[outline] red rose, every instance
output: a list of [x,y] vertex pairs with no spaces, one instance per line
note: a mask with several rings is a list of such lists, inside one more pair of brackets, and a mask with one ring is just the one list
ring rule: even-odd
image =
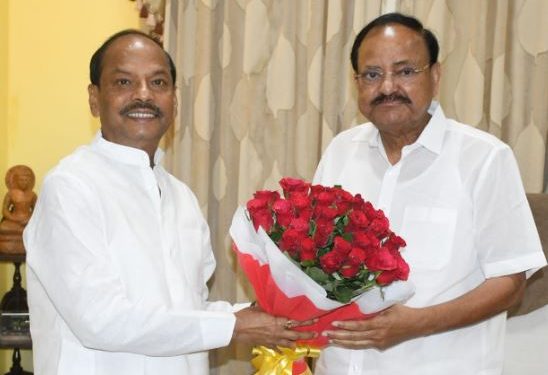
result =
[[310,207],[311,203],[310,199],[308,195],[304,193],[300,193],[296,192],[289,197],[289,200],[296,210],[299,211],[306,209]]
[[283,190],[285,198],[290,197],[294,193],[307,193],[309,189],[310,184],[300,179],[290,178],[292,177],[285,177],[287,178],[282,178],[279,182]]
[[316,230],[314,234],[313,239],[318,247],[324,247],[328,240],[334,229],[334,225],[331,221],[321,220],[316,221]]
[[326,191],[328,188],[322,185],[311,185],[310,190],[310,195],[315,198],[322,192]]
[[263,191],[258,191],[254,193],[254,198],[259,199],[265,200],[270,204],[271,204],[276,200],[280,198],[280,194],[276,191],[262,190]]
[[256,198],[249,200],[247,203],[247,208],[248,210],[252,215],[257,212],[263,210],[268,210],[268,200],[263,198]]
[[386,219],[386,215],[385,217],[383,210],[379,209],[380,210],[373,210],[375,211],[374,216],[375,214],[375,218],[380,219]]
[[321,205],[315,207],[315,215],[318,219],[322,219],[331,221],[336,218],[337,214],[337,209],[332,207],[324,206],[319,206]]
[[297,250],[299,247],[299,243],[302,237],[302,235],[297,231],[293,229],[288,229],[283,233],[278,245],[282,251],[287,251],[292,254],[296,254]]
[[349,253],[352,247],[350,243],[343,238],[339,236],[338,236],[334,238],[334,245],[332,250],[342,255],[345,255]]
[[326,273],[330,274],[338,270],[342,264],[343,260],[343,256],[333,251],[332,251],[320,257],[320,263],[321,267]]
[[394,270],[397,266],[397,260],[389,249],[385,247],[381,247],[377,250],[369,253],[365,261],[367,268],[373,271],[388,270]]
[[353,232],[353,244],[368,250],[375,250],[380,246],[380,242],[378,238],[372,233],[363,232]]
[[376,218],[377,218],[377,212],[374,208],[372,204],[368,201],[363,204],[362,212],[363,210],[368,218],[368,219],[372,220]]
[[354,232],[353,235],[352,243],[360,247],[364,248],[368,248],[371,244],[371,242],[370,235],[364,232]]
[[338,188],[339,189],[335,189],[336,198],[337,216],[341,216],[345,214],[352,208],[352,204],[354,197],[348,192],[342,189]]
[[320,193],[319,193],[316,198],[317,202],[318,205],[325,206],[330,206],[334,204],[335,202],[336,195],[331,191],[324,191]]
[[349,225],[353,228],[361,229],[366,228],[369,223],[369,220],[365,214],[361,211],[358,211],[354,210],[350,212],[348,216],[349,220]]
[[308,221],[303,219],[304,218],[292,218],[289,224],[289,228],[293,229],[297,231],[302,234],[307,235],[309,230],[309,223]]
[[358,273],[360,269],[359,265],[357,265],[350,263],[345,263],[339,270],[339,272],[342,276],[346,278],[350,278],[354,277]]
[[289,201],[282,199],[278,199],[273,203],[272,208],[276,215],[277,223],[283,227],[287,227],[290,223],[294,216],[291,204]]
[[400,280],[404,281],[408,279],[409,270],[409,266],[400,256],[397,260],[397,267],[393,270],[388,270],[381,272],[378,276],[376,280],[379,285],[386,285],[392,283],[393,281]]
[[397,271],[398,269],[398,279],[403,281],[407,280],[409,275],[410,269],[408,263],[402,258],[400,253],[398,253],[398,257],[396,258],[398,262]]
[[301,246],[300,259],[302,261],[315,261],[316,257],[316,247],[314,242],[311,238],[307,237],[301,241],[300,246]]
[[277,199],[272,205],[272,210],[278,215],[286,215],[292,213],[292,207],[291,203],[287,200],[281,199]]
[[292,214],[279,214],[275,216],[277,217],[276,218],[278,225],[283,226],[281,227],[287,228],[290,224],[293,219],[293,218]]
[[387,247],[391,250],[395,251],[401,248],[406,246],[406,242],[399,236],[392,234],[386,242],[385,245]]
[[350,263],[355,265],[359,265],[364,264],[364,263],[366,259],[366,254],[365,250],[359,247],[352,247],[351,251],[349,252],[348,257]]
[[297,215],[298,217],[303,219],[304,220],[309,221],[312,219],[313,213],[312,209],[309,207],[306,208],[301,210],[297,213]]
[[259,211],[252,215],[252,220],[256,231],[259,227],[260,226],[268,233],[270,232],[272,227],[274,223],[272,216],[269,211],[265,210],[261,211]]
[[384,218],[377,218],[372,221],[370,225],[370,229],[379,237],[384,237],[387,233],[389,229],[389,222],[387,218],[383,217]]
[[352,202],[352,208],[355,210],[364,211],[364,208],[365,202],[361,196],[362,195],[358,194],[354,196]]

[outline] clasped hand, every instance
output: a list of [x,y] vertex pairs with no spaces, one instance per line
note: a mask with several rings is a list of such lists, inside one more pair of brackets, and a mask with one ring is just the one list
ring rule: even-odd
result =
[[297,340],[305,340],[315,338],[316,332],[302,332],[294,331],[293,328],[301,326],[305,326],[313,324],[315,320],[302,321],[302,322],[290,320],[282,317],[275,317],[268,314],[255,307],[249,307],[236,312],[236,321],[233,336],[233,340],[254,345],[263,345],[269,347],[274,347],[279,346],[283,347],[294,348]]

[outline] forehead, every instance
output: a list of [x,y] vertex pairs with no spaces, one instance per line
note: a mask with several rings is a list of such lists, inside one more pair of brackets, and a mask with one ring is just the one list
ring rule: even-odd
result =
[[145,71],[148,69],[164,69],[168,72],[169,66],[165,52],[154,42],[145,37],[135,34],[129,34],[118,38],[110,44],[105,52],[102,63],[102,70],[106,72],[108,70],[124,68],[134,68]]
[[399,24],[388,24],[373,28],[366,36],[361,43],[358,55],[358,65],[361,69],[364,64],[383,65],[391,65],[404,62],[419,63],[425,63],[429,61],[429,56],[426,44],[422,35],[414,30]]

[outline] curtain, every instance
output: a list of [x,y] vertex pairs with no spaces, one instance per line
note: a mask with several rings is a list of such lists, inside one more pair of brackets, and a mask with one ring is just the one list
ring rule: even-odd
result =
[[[253,299],[252,293],[239,271],[231,250],[228,230],[235,208],[245,202],[257,189],[277,189],[277,182],[283,175],[311,179],[324,147],[338,133],[366,120],[358,113],[349,55],[354,36],[368,22],[382,13],[396,10],[416,16],[437,35],[441,48],[442,77],[439,99],[448,116],[490,132],[509,144],[516,154],[526,189],[532,193],[543,190],[548,118],[548,25],[540,18],[548,13],[548,2],[543,0],[183,0],[166,0],[165,44],[175,61],[178,71],[179,117],[164,140],[167,168],[191,187],[196,194],[209,223],[218,266],[210,287],[212,299],[222,299],[234,302]],[[251,373],[248,363],[250,348],[232,346],[211,352],[212,374],[240,374]]]
[[548,13],[548,2],[544,0],[403,0],[398,3],[400,11],[414,15],[423,21],[425,25],[433,30],[439,39],[441,50],[442,74],[440,92],[440,99],[447,116],[489,132],[510,145],[516,155],[525,187],[528,192],[542,192],[545,184],[544,173],[548,120],[548,24],[543,20]]

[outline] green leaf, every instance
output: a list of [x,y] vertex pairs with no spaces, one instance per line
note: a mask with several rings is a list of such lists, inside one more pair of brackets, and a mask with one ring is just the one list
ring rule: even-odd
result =
[[309,237],[313,238],[315,234],[317,229],[317,225],[315,221],[313,220],[310,221],[309,233]]
[[269,234],[269,236],[272,240],[273,242],[278,243],[278,242],[281,238],[283,233],[282,231],[273,231],[273,232]]
[[344,239],[349,242],[352,242],[353,238],[352,234],[350,233],[343,233],[342,235],[343,239]]
[[329,280],[329,276],[321,269],[317,267],[311,267],[306,269],[306,274],[311,277],[314,281],[322,285],[325,283]]
[[318,258],[326,254],[330,251],[330,248],[326,246],[327,247],[320,248],[318,249],[317,256]]
[[345,286],[341,286],[341,287],[335,289],[333,292],[336,298],[339,302],[346,303],[350,302],[352,298],[352,289],[349,288]]
[[333,285],[334,284],[329,282],[321,286],[327,291],[327,297],[332,299],[336,299],[334,298],[333,297],[333,289],[335,289],[335,286]]

